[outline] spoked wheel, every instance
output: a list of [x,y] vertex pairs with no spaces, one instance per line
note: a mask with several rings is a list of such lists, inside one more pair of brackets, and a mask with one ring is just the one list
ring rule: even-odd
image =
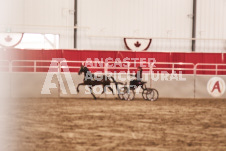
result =
[[147,100],[152,101],[156,101],[158,99],[159,95],[158,91],[155,89],[150,88],[148,89],[147,90],[146,96]]
[[125,100],[129,100],[127,101],[132,100],[135,98],[135,94],[134,90],[129,90],[131,89],[127,88],[123,96]]
[[147,100],[147,89],[144,89],[142,93],[142,96],[144,100]]
[[127,93],[128,89],[127,91],[128,88],[127,87],[124,87],[120,88],[120,89],[118,93],[118,95],[119,99],[124,100],[125,98],[124,99],[124,94]]

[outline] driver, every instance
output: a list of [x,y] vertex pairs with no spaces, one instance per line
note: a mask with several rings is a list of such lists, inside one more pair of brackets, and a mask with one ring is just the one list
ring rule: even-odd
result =
[[[130,82],[130,87],[134,89],[135,89],[135,86],[138,86],[142,79],[142,70],[143,72],[142,67],[138,66],[140,67],[137,67],[137,71],[135,75],[135,77],[137,78],[131,81]],[[134,76],[134,75],[130,75],[133,76]]]

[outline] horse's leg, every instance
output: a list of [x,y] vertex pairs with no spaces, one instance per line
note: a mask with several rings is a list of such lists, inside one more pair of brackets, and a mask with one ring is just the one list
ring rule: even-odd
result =
[[108,88],[112,93],[114,95],[113,89],[109,86],[108,87]]
[[96,100],[95,94],[94,96],[92,89],[92,86],[89,86],[90,91],[95,100]]
[[78,94],[79,92],[79,86],[82,85],[87,85],[84,83],[80,83],[79,85],[78,83],[77,90]]
[[104,94],[102,93],[106,92],[106,85],[101,85],[103,86],[103,90],[101,94]]
[[111,76],[110,78],[112,79],[114,84],[115,84],[116,88],[116,93],[118,93],[119,95],[120,91],[118,85],[118,84],[123,85],[125,84],[121,82],[117,82],[114,78],[114,77]]

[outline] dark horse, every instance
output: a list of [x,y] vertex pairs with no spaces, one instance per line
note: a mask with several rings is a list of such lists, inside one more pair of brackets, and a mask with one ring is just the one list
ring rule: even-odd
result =
[[79,86],[82,85],[88,85],[91,93],[95,100],[96,98],[96,97],[93,92],[92,87],[98,85],[102,85],[103,87],[102,95],[106,90],[106,86],[112,93],[113,94],[114,94],[113,90],[110,86],[110,82],[111,83],[115,83],[117,91],[118,89],[118,82],[116,82],[114,78],[111,76],[110,78],[114,81],[112,82],[110,81],[109,77],[105,76],[107,75],[102,75],[99,77],[96,76],[90,72],[88,68],[82,65],[81,66],[81,67],[78,73],[79,76],[82,73],[84,73],[84,76],[83,83],[78,84],[77,89],[78,94],[79,92]]

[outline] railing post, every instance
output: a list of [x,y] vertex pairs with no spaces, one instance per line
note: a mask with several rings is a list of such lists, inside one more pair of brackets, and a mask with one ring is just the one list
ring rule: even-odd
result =
[[198,64],[197,63],[194,67],[194,72],[193,70],[194,74],[193,72],[194,76],[194,100],[196,97],[196,80],[197,68]]
[[103,64],[105,64],[104,70],[104,73],[107,74],[108,68],[108,62]]
[[14,61],[10,61],[9,64],[9,72],[10,72],[14,71],[12,69],[12,62]]
[[130,62],[127,63],[128,65],[127,73],[130,73]]
[[[58,98],[60,98],[61,94],[60,82],[61,82],[59,78],[58,79]],[[57,60],[58,68],[58,73],[57,74],[60,78],[61,74],[60,76],[61,72],[61,62],[58,62]]]
[[58,73],[61,73],[61,62],[57,62],[58,66]]
[[155,73],[151,71],[153,71],[153,67],[155,62],[153,62],[152,64],[151,62],[150,69],[150,88],[152,88],[152,81],[153,83],[152,78],[152,74],[153,74]]
[[34,62],[34,72],[36,72],[37,61],[35,59]]
[[172,74],[174,74],[174,62],[172,65]]
[[215,74],[218,75],[218,64],[216,64],[216,69]]

